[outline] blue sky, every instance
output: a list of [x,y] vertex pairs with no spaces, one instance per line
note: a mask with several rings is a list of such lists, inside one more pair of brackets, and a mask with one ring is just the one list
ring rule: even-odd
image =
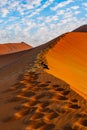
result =
[[87,24],[87,4],[86,0],[0,0],[0,43],[4,43],[21,42],[23,41],[33,46],[37,46],[46,42],[64,33],[72,30],[80,26],[81,25]]

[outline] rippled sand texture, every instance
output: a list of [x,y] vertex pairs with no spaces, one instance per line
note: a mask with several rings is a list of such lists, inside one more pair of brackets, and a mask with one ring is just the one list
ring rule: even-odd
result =
[[81,95],[86,99],[87,99],[87,33],[79,32],[77,33],[73,32],[72,32],[67,34],[58,41],[56,45],[47,52],[46,57],[48,64],[49,68],[50,68],[47,72],[59,78],[60,78],[70,84],[72,88],[73,89]]

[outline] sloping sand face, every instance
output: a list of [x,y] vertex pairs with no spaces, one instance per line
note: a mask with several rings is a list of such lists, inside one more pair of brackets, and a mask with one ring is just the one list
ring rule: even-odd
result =
[[45,70],[49,73],[59,78],[60,78],[70,84],[72,88],[73,89],[86,99],[87,99],[87,33],[79,32],[71,32],[62,37],[53,48],[50,49],[46,54],[46,58],[48,63],[49,69],[50,70]]
[[31,49],[29,48],[33,48],[31,46],[23,42],[21,43],[10,43],[4,44],[0,44],[0,55],[12,53],[21,51]]

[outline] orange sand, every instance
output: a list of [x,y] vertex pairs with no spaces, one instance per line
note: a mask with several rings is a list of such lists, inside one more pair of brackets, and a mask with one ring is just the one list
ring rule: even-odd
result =
[[87,99],[87,33],[79,32],[72,32],[67,34],[62,38],[61,38],[55,46],[46,53],[46,57],[48,64],[48,65],[50,69],[45,71],[47,71],[47,72],[59,78],[60,78],[70,84],[72,88],[73,89],[86,99]]
[[10,43],[4,44],[0,44],[0,55],[5,54],[12,53],[20,51],[27,50],[33,47],[31,47],[31,46],[23,42],[19,43]]

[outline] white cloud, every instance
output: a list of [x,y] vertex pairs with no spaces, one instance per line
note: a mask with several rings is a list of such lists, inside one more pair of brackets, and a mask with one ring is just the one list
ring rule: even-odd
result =
[[79,11],[75,11],[74,14],[80,14],[82,12],[78,10]]
[[73,15],[72,11],[66,11],[63,17],[63,19],[66,19],[67,21],[67,18],[73,18]]
[[58,16],[56,15],[52,16],[48,16],[44,18],[43,16],[43,18],[44,22],[50,24],[48,23],[52,23],[52,21],[58,21]]
[[79,10],[79,6],[72,6],[71,9],[77,10],[78,8]]
[[71,3],[72,2],[74,1],[72,0],[68,0],[64,2],[62,2],[60,3],[55,6],[50,8],[51,10],[55,11],[59,8],[61,8]]
[[41,1],[43,0],[26,0],[26,2],[30,5],[40,6],[41,5]]
[[54,0],[49,0],[42,6],[41,10],[45,9],[47,7],[52,4]]
[[57,13],[59,15],[64,15],[65,11],[66,10],[58,10]]
[[33,12],[31,12],[33,13],[29,15],[29,18],[33,17],[33,16],[38,14],[46,8],[52,4],[54,0],[47,0],[49,1],[45,2],[43,6],[40,6],[42,7],[37,9]]
[[87,2],[81,4],[86,7],[87,7]]
[[2,18],[0,21],[0,24],[4,23],[3,22]]
[[0,7],[2,7],[7,4],[8,0],[0,0]]
[[85,14],[85,17],[87,17],[87,14]]
[[2,15],[2,17],[6,17],[9,12],[8,9],[3,8],[1,11]]
[[[40,5],[41,7],[41,1],[43,0],[26,0],[27,4],[25,4],[21,3],[20,6],[17,6],[17,9],[20,13],[22,15],[30,13],[32,13],[31,9],[32,10],[35,11],[37,7],[38,8]],[[27,11],[25,14],[26,9]]]
[[8,7],[10,10],[18,6],[19,6],[19,1],[16,1],[9,3],[9,7]]

